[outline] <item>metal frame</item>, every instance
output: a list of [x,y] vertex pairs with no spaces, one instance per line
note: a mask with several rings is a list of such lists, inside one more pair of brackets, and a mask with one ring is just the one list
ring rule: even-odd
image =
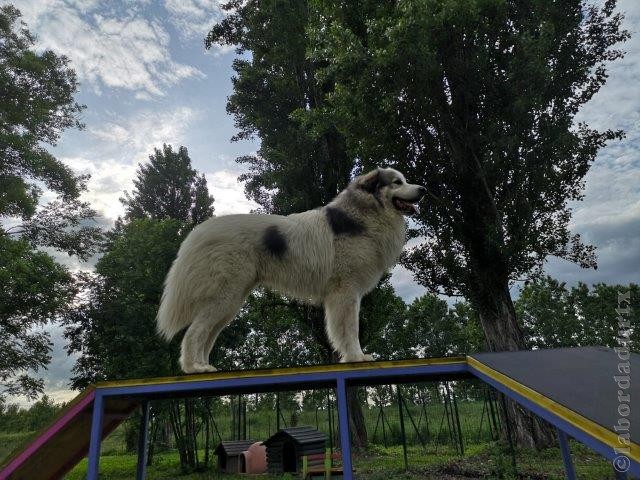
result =
[[[590,435],[586,432],[563,419],[551,411],[538,405],[519,393],[511,389],[470,365],[469,366],[469,371],[478,378],[506,395],[533,413],[544,419],[564,434],[565,440],[567,435],[579,441],[612,462],[618,456],[613,448]],[[640,477],[640,463],[630,458],[630,465],[627,473]],[[567,466],[568,445],[566,455],[563,447],[561,438],[560,443],[566,470]],[[571,479],[570,470],[574,470],[572,464],[569,471],[567,469],[567,478]],[[570,463],[570,454],[568,460]]]
[[[319,388],[336,388],[343,467],[345,480],[353,479],[348,413],[347,388],[351,386],[412,383],[429,380],[447,380],[476,377],[504,394],[557,428],[567,479],[576,478],[567,438],[572,437],[612,461],[617,457],[610,437],[595,433],[603,428],[582,417],[583,423],[572,417],[573,412],[563,406],[552,406],[546,397],[532,395],[522,385],[492,369],[471,357],[463,358],[433,359],[319,366],[259,371],[225,372],[182,377],[138,380],[98,384],[79,396],[67,411],[21,452],[11,459],[0,472],[0,480],[8,479],[32,455],[69,422],[93,403],[91,421],[87,476],[88,480],[98,480],[100,452],[103,428],[113,428],[113,412],[105,412],[105,406],[127,399],[132,406],[141,405],[142,410],[136,479],[145,479],[148,437],[149,403],[153,399],[178,398],[188,396],[219,395]],[[640,460],[635,452],[630,460],[628,474],[640,477]],[[626,478],[626,474],[617,473],[616,478]]]
[[136,477],[137,480],[144,480],[146,476],[146,470],[148,455],[148,436],[149,430],[150,408],[150,401],[144,401],[141,406],[141,415],[139,431],[138,456],[137,462]]
[[563,431],[557,428],[557,434],[560,447],[563,459],[565,470],[567,480],[576,480],[576,475],[572,459],[567,434]]
[[[403,383],[439,378],[458,378],[470,376],[466,361],[461,359],[444,362],[436,362],[406,366],[392,366],[384,368],[357,368],[349,369],[347,365],[343,368],[325,372],[302,373],[236,378],[184,381],[184,377],[165,383],[149,383],[119,386],[112,384],[96,387],[96,391],[93,409],[87,480],[98,480],[104,406],[108,398],[140,398],[144,405],[154,398],[180,397],[186,395],[222,394],[317,388],[336,388],[344,479],[349,480],[353,479],[347,397],[346,390],[349,385],[374,385],[382,382]],[[145,469],[139,467],[144,459],[138,459],[137,480],[144,479]],[[148,414],[141,419],[145,424],[141,429],[141,435],[147,435]],[[139,443],[139,454],[144,455],[142,446],[147,444],[141,439]],[[143,412],[149,407],[143,407]]]

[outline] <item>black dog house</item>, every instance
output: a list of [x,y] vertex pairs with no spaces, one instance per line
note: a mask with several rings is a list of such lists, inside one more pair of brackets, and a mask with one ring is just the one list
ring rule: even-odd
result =
[[241,472],[242,453],[248,450],[249,448],[256,441],[250,440],[241,440],[237,441],[224,441],[219,444],[213,452],[218,456],[218,467],[220,471],[227,473],[237,473]]
[[[269,474],[281,474],[287,472],[297,473],[302,470],[303,461],[301,457],[311,455],[324,454],[327,441],[327,435],[309,426],[301,426],[299,427],[293,427],[280,430],[262,444],[266,446],[268,469]],[[309,467],[323,464],[323,460],[317,460],[313,462],[309,461]]]

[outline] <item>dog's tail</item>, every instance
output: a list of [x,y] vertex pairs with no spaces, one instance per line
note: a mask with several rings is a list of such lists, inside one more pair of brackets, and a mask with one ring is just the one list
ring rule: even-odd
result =
[[156,327],[159,334],[167,340],[171,340],[178,332],[190,324],[192,320],[191,302],[189,300],[189,293],[187,288],[186,273],[179,256],[173,263],[166,277],[160,305],[156,319]]

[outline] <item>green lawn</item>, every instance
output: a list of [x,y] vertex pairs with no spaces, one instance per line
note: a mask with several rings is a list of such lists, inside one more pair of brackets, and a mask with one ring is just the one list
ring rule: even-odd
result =
[[[372,447],[365,453],[356,454],[354,461],[358,480],[416,480],[421,479],[448,480],[510,478],[559,480],[564,478],[563,463],[558,449],[552,448],[541,452],[529,451],[519,452],[517,456],[517,477],[513,473],[510,456],[506,451],[492,444],[470,446],[464,457],[460,457],[448,448],[440,448],[437,454],[430,452],[425,453],[421,448],[413,447],[409,449],[409,471],[405,471],[401,447]],[[247,479],[247,476],[221,474],[211,471],[181,475],[178,456],[175,452],[156,456],[154,463],[148,470],[148,480],[160,479],[201,480],[217,479],[234,480]],[[578,478],[584,480],[597,480],[614,479],[610,464],[586,448],[574,442],[572,446]],[[101,479],[110,480],[119,480],[130,479],[135,471],[136,459],[135,455],[111,455],[101,457]],[[69,480],[80,480],[85,478],[86,458],[65,478]],[[291,479],[291,476],[277,476],[259,475],[248,477],[258,479]]]

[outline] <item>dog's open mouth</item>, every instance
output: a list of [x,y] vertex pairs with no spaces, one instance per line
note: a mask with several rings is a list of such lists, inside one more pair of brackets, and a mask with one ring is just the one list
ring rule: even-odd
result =
[[415,204],[401,199],[395,196],[392,200],[394,207],[401,212],[406,215],[414,215],[419,213],[419,207]]

